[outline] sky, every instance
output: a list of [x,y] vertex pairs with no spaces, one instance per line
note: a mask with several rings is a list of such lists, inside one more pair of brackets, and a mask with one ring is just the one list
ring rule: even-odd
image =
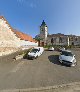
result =
[[35,37],[38,33],[39,35],[40,29],[41,28],[39,28],[43,20],[45,21],[48,27],[48,32],[49,34],[53,34],[60,33],[68,35],[71,34],[80,36],[80,0],[0,0],[0,16],[4,16],[9,23],[13,28],[30,35],[33,37]]

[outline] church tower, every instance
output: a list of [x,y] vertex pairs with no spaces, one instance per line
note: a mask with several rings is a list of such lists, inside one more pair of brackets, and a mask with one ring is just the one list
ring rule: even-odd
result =
[[43,39],[44,44],[45,46],[47,38],[48,32],[48,28],[45,22],[44,23],[44,19],[40,27],[40,38]]
[[48,28],[45,22],[44,23],[44,19],[40,27],[40,36],[44,39],[48,38],[47,37],[48,32]]

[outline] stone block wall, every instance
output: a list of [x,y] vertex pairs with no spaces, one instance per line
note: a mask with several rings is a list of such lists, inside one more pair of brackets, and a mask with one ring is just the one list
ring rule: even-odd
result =
[[5,19],[0,19],[0,47],[19,47],[20,45],[20,39],[15,36],[14,32],[12,32],[11,28],[9,26],[6,22],[6,21],[3,20]]
[[35,46],[38,46],[38,43],[24,40],[20,40],[22,39],[18,37],[16,33],[15,33],[13,29],[4,18],[5,17],[1,17],[0,15],[0,56],[10,54],[10,53],[18,51],[20,48],[21,50],[21,46],[23,48],[25,46],[29,46],[27,47],[33,46],[31,47]]

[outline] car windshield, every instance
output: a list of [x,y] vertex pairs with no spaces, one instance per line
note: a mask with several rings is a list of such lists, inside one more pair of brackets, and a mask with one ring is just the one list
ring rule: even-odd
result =
[[62,51],[61,55],[69,56],[73,56],[73,53],[64,51]]
[[35,53],[40,50],[36,49],[32,49],[33,50],[29,51]]

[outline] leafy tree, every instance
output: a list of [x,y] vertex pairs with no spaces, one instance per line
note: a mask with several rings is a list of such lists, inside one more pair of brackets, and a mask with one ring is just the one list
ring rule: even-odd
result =
[[39,47],[40,45],[40,41],[44,39],[42,38],[41,37],[37,35],[35,38],[35,41],[36,39],[39,43]]

